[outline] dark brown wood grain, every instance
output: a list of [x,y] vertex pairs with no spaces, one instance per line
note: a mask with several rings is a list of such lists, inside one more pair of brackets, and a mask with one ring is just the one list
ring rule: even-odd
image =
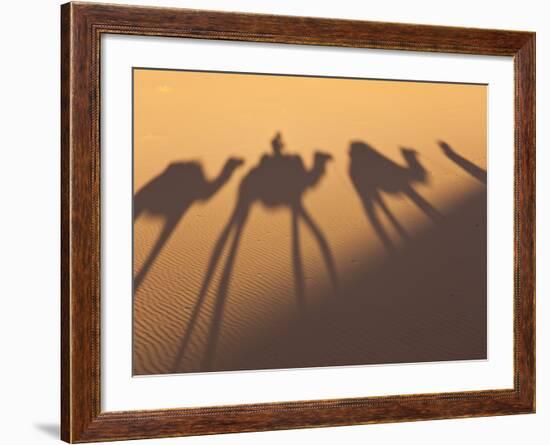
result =
[[[177,9],[70,3],[61,7],[61,144],[62,150],[61,175],[61,331],[61,436],[66,442],[81,442],[284,429],[447,418],[532,413],[535,405],[535,34],[525,32],[294,17],[228,13]],[[102,412],[100,400],[100,206],[99,83],[100,38],[103,33],[146,35],[371,48],[513,56],[515,68],[515,247],[514,336],[515,342],[514,389],[505,390],[326,400],[221,407],[121,412]]]

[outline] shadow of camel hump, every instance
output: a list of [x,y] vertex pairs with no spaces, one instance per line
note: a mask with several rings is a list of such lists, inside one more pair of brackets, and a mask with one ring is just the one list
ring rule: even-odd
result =
[[278,132],[272,142],[273,153],[263,155],[257,165],[243,178],[239,187],[237,202],[230,218],[221,233],[214,247],[195,306],[190,318],[174,364],[174,372],[178,370],[192,335],[201,309],[219,262],[227,245],[229,248],[216,293],[212,316],[201,366],[202,371],[208,370],[213,361],[232,274],[240,241],[252,207],[256,203],[260,203],[267,208],[289,208],[291,215],[291,239],[292,261],[296,296],[298,305],[301,311],[305,310],[305,289],[298,225],[300,220],[304,222],[313,235],[319,247],[331,281],[336,293],[338,292],[338,281],[336,269],[329,245],[321,230],[303,205],[302,198],[306,191],[315,187],[325,174],[327,162],[332,158],[328,153],[315,152],[312,169],[306,169],[301,157],[297,155],[283,153],[284,147],[281,136]]
[[361,141],[355,141],[351,143],[349,152],[350,160],[349,173],[353,184],[361,200],[367,216],[377,235],[387,250],[392,251],[395,246],[383,225],[376,212],[377,207],[381,210],[395,229],[403,239],[409,239],[408,233],[387,205],[381,193],[406,196],[426,215],[436,223],[444,217],[413,188],[414,184],[428,184],[428,173],[418,159],[418,154],[415,150],[402,148],[401,153],[405,161],[405,166],[396,163],[382,154],[366,143]]
[[154,245],[140,270],[134,277],[134,295],[143,282],[147,274],[182,218],[193,203],[210,199],[225,185],[232,175],[235,169],[243,163],[241,159],[230,158],[225,164],[221,171],[215,179],[209,181],[204,174],[202,166],[197,162],[176,162],[169,164],[165,170],[140,189],[134,196],[134,212],[133,216],[134,222],[144,213],[163,218],[164,222],[160,233]]

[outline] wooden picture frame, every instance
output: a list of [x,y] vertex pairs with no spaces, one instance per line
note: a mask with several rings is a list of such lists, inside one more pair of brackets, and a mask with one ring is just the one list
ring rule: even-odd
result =
[[[477,29],[234,13],[82,3],[68,3],[61,6],[61,171],[62,233],[61,256],[61,437],[69,443],[330,426],[528,413],[535,412],[535,33]],[[100,304],[100,109],[100,39],[103,34],[118,34],[330,46],[508,56],[514,57],[515,99],[514,323],[514,389],[495,390],[256,404],[212,407],[119,412],[102,412],[100,401]]]

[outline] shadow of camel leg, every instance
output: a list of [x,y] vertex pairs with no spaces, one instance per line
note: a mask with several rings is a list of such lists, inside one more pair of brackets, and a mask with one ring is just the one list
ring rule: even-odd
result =
[[410,239],[409,235],[387,206],[383,198],[379,194],[376,198],[376,201],[379,205],[382,210],[393,225],[402,238],[406,240]]
[[136,292],[141,285],[150,269],[166,243],[172,234],[180,219],[180,217],[176,217],[165,221],[161,232],[156,242],[140,271],[134,279],[134,297]]
[[292,216],[292,231],[291,235],[292,239],[292,247],[293,267],[295,290],[298,308],[303,314],[305,312],[306,308],[304,276],[301,258],[298,219],[298,212],[296,208],[291,208]]
[[442,220],[445,217],[427,201],[412,188],[410,186],[404,190],[405,195],[409,197],[425,214],[433,220],[437,222]]
[[303,206],[298,206],[298,213],[304,220],[314,235],[318,243],[324,259],[333,286],[336,293],[339,293],[339,285],[338,278],[332,255],[329,245],[320,228],[316,224]]
[[373,202],[370,198],[368,199],[363,199],[365,211],[370,222],[376,233],[381,241],[384,245],[387,251],[393,252],[395,248],[393,243],[384,229],[375,212]]
[[186,350],[191,339],[194,328],[197,321],[200,310],[203,304],[209,287],[213,278],[213,276],[226,244],[232,230],[236,225],[239,211],[235,210],[229,221],[220,235],[214,247],[208,267],[204,278],[203,283],[196,302],[185,333],[184,337],[176,355],[173,368],[173,372],[177,372],[180,364],[183,359]]
[[227,298],[233,269],[242,233],[248,216],[248,211],[240,214],[236,224],[236,231],[233,240],[226,262],[220,282],[215,305],[213,311],[212,321],[210,327],[208,337],[206,344],[202,368],[205,371],[210,369],[214,359],[224,308]]

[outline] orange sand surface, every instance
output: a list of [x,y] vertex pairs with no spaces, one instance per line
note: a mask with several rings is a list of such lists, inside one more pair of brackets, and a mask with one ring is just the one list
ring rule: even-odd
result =
[[[136,375],[170,373],[484,358],[486,354],[486,187],[482,180],[486,164],[486,86],[474,85],[187,72],[136,69],[134,73],[134,301],[133,368]],[[273,159],[272,141],[279,131],[283,155],[297,155],[281,167],[258,168],[255,176],[249,174],[262,158]],[[299,194],[298,218],[293,226],[293,204],[275,196],[273,205],[265,203],[278,191]],[[248,203],[246,222],[234,211],[238,201]],[[296,177],[318,172],[315,183],[301,182]],[[330,154],[331,158],[315,164],[315,152]],[[209,276],[207,271],[213,258],[218,260]],[[171,225],[164,239],[162,233],[168,220]]]

